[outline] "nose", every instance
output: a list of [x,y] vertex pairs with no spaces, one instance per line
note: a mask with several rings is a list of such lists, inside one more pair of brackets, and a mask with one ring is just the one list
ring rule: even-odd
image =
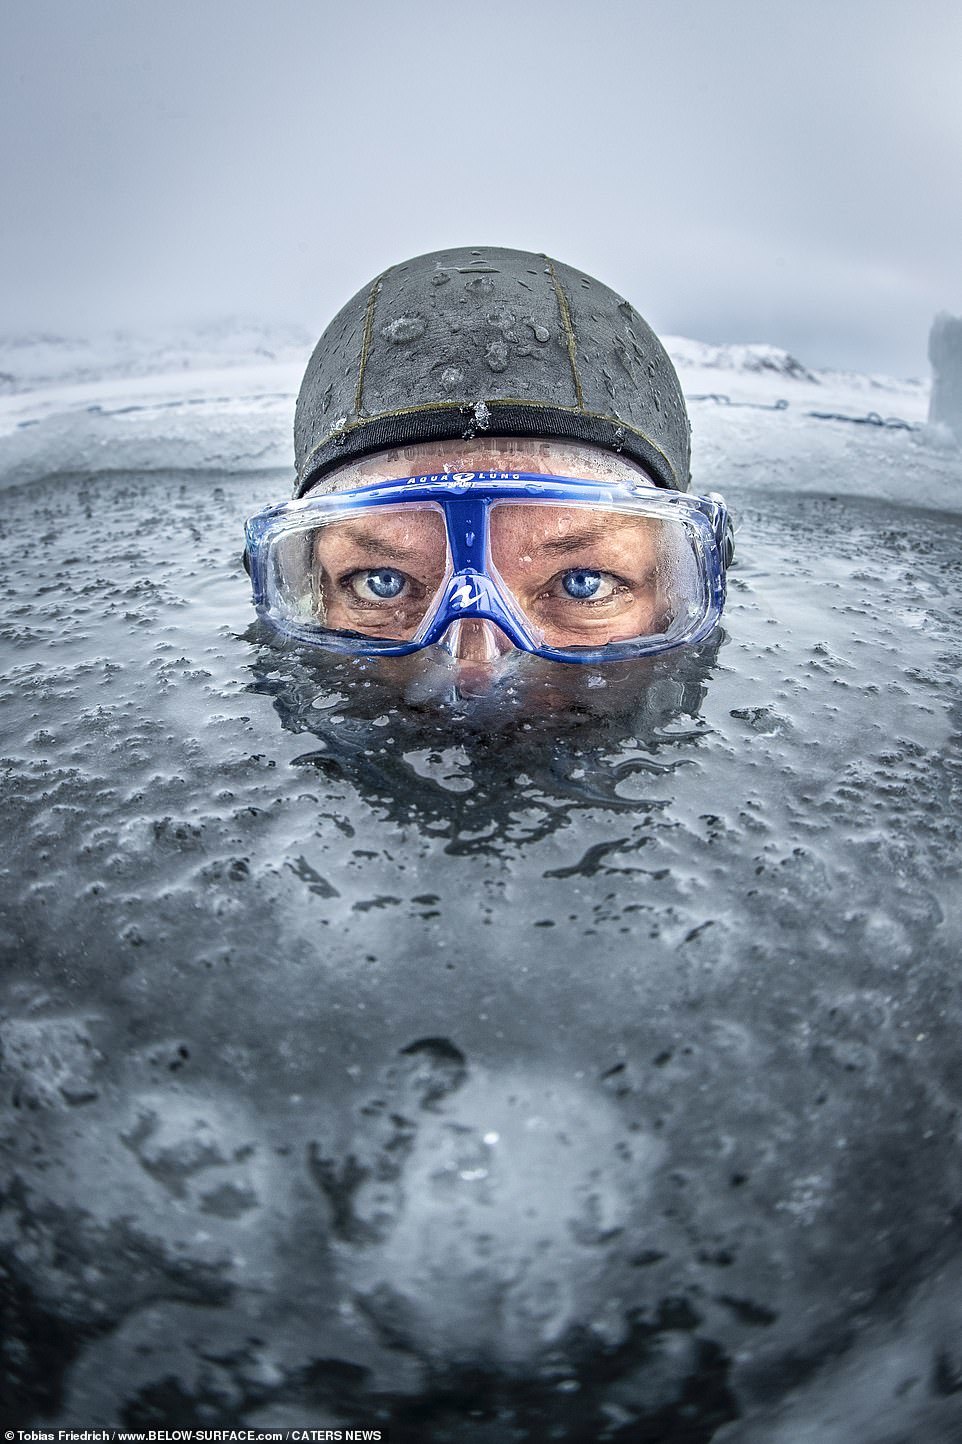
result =
[[456,661],[473,664],[493,664],[502,656],[515,649],[513,643],[497,625],[487,619],[467,618],[452,623],[440,640],[440,644]]
[[462,698],[484,697],[493,691],[502,672],[501,663],[508,653],[516,653],[516,649],[508,637],[490,620],[478,618],[465,618],[451,624],[440,640],[440,646],[452,657],[456,670],[455,693]]

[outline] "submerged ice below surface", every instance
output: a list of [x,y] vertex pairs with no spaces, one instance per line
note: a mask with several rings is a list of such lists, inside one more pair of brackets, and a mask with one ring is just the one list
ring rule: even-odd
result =
[[276,476],[66,476],[6,492],[3,632],[10,663],[3,698],[6,856],[3,979],[5,1379],[18,1418],[60,1425],[305,1427],[388,1422],[394,1440],[711,1440],[879,1444],[957,1438],[962,1425],[962,1268],[959,1255],[962,1010],[958,993],[962,522],[956,517],[861,500],[730,492],[742,527],[723,636],[654,664],[579,670],[522,661],[494,697],[462,705],[430,661],[394,677],[370,663],[314,660],[250,624],[238,546],[243,516],[284,487]]

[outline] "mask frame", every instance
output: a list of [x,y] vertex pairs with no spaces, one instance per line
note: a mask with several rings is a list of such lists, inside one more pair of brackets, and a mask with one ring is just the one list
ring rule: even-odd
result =
[[[303,643],[342,654],[402,657],[439,642],[453,622],[475,618],[494,622],[519,650],[555,661],[590,664],[656,654],[702,641],[720,621],[726,594],[726,573],[734,552],[734,527],[723,498],[716,493],[700,496],[674,492],[646,483],[612,484],[547,474],[487,470],[426,474],[385,481],[335,493],[315,494],[269,507],[246,521],[246,558],[257,614],[275,629]],[[666,640],[663,634],[606,643],[600,646],[554,647],[542,643],[490,561],[489,532],[491,508],[509,501],[579,505],[669,518],[687,528],[700,568],[703,591],[702,605],[680,634]],[[320,522],[349,518],[369,509],[415,502],[432,504],[442,511],[446,528],[449,564],[446,579],[412,639],[392,641],[333,630],[291,615],[276,604],[271,572],[271,552],[279,541],[314,531]]]

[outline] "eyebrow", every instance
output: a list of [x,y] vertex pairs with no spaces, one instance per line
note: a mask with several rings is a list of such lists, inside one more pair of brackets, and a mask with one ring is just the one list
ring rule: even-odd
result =
[[[425,560],[427,549],[410,547],[388,540],[374,531],[353,531],[332,538],[335,542],[346,543],[372,556],[390,554],[392,559],[407,560],[416,558]],[[321,527],[315,535],[314,547],[325,538],[325,529]]]
[[556,553],[574,550],[606,538],[609,529],[602,524],[576,533],[571,533],[559,538],[545,541],[539,544],[539,550],[552,553]]

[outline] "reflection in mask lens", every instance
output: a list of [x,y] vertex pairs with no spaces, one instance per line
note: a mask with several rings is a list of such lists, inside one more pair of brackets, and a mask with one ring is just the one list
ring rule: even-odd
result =
[[680,636],[701,619],[708,603],[697,534],[679,518],[581,505],[503,502],[492,507],[489,538],[491,561],[540,643],[553,648],[592,647],[641,638]]
[[269,587],[271,608],[302,624],[389,641],[411,641],[432,609],[450,572],[444,518],[440,508],[429,504],[409,504],[395,507],[382,506],[326,521],[278,539],[272,548]]

